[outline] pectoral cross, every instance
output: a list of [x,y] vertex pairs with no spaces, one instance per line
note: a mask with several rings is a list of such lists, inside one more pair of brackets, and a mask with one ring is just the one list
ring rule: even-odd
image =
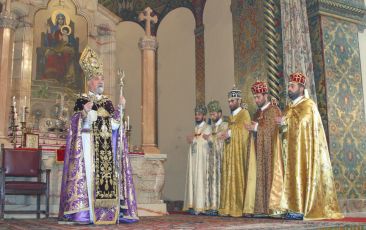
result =
[[156,23],[157,23],[158,19],[156,15],[155,14],[152,18],[151,13],[154,11],[149,7],[147,7],[144,11],[139,14],[139,21],[144,21],[145,19],[145,35],[148,37],[152,36],[151,35],[151,22]]

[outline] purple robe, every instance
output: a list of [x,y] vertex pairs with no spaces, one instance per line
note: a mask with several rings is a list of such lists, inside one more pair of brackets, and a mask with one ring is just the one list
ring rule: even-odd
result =
[[[86,174],[81,132],[82,130],[82,120],[81,111],[75,113],[72,117],[66,144],[63,173],[60,197],[60,202],[59,219],[69,221],[82,222],[98,224],[131,223],[138,221],[137,210],[137,206],[135,192],[132,175],[132,169],[129,161],[127,139],[122,126],[119,130],[112,130],[112,142],[113,157],[114,165],[118,175],[118,199],[114,205],[107,208],[101,206],[95,207],[95,205],[89,206],[87,183],[86,182]],[[94,220],[91,221],[89,211],[91,207],[94,211]],[[118,119],[119,111],[114,111],[114,118]],[[124,143],[121,149],[121,140]]]

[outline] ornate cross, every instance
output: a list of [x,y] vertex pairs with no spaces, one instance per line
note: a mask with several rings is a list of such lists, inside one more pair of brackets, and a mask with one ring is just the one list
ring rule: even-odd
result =
[[145,30],[145,35],[149,37],[151,36],[151,22],[156,23],[157,23],[158,19],[156,15],[155,14],[152,18],[151,14],[153,11],[150,7],[146,7],[144,11],[139,14],[139,21],[144,21],[145,19],[145,26],[146,32]]

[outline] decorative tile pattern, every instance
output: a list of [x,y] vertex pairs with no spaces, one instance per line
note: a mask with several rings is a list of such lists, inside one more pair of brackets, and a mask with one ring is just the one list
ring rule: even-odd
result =
[[[365,152],[366,142],[366,137],[365,135],[366,127],[361,76],[360,53],[358,43],[358,30],[357,25],[330,17],[323,17],[319,20],[310,21],[311,26],[317,27],[319,37],[315,36],[313,43],[321,41],[318,45],[323,47],[324,70],[322,71],[320,66],[317,67],[318,81],[318,90],[326,99],[326,117],[323,109],[323,118],[327,117],[328,125],[329,146],[332,157],[333,169],[335,177],[338,194],[339,199],[366,199],[366,156]],[[314,55],[320,60],[320,54],[318,51],[318,56]]]
[[231,0],[231,6],[233,18],[233,28],[234,50],[234,66],[235,82],[238,88],[242,90],[243,101],[248,104],[248,108],[252,113],[257,109],[252,99],[252,94],[249,87],[258,79],[261,80],[266,80],[266,63],[264,35],[264,22],[263,11],[263,2],[261,1],[241,0],[243,1]]
[[320,18],[319,16],[314,16],[309,18],[309,23],[310,39],[312,51],[313,66],[314,76],[314,80],[316,91],[318,101],[317,102],[319,111],[321,115],[323,123],[326,133],[328,133],[327,105],[326,90],[326,86],[324,68],[322,44]]

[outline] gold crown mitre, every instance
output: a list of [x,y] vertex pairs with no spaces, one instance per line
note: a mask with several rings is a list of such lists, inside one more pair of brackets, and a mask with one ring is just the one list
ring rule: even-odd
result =
[[268,87],[266,82],[257,80],[253,85],[252,84],[251,90],[253,94],[266,93],[268,93]]
[[234,99],[242,99],[241,93],[241,89],[240,91],[236,86],[235,84],[231,90],[230,90],[228,94],[228,98],[229,100]]
[[213,112],[221,112],[222,110],[220,105],[218,101],[216,100],[212,100],[208,103],[207,108],[210,113]]
[[91,80],[94,76],[103,75],[103,64],[102,62],[95,51],[88,46],[83,50],[83,51],[80,58],[79,63],[85,75],[88,80]]

